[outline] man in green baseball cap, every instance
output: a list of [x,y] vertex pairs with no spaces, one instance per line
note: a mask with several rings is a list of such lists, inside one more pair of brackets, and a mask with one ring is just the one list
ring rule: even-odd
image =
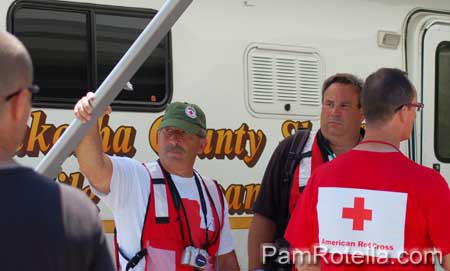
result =
[[191,175],[197,155],[201,153],[205,147],[207,142],[206,137],[206,121],[205,114],[197,105],[183,102],[174,102],[169,105],[166,110],[162,121],[158,130],[158,152],[162,166],[170,172],[175,172],[181,176],[186,176]]
[[[193,167],[198,154],[202,153],[207,143],[205,114],[197,105],[184,102],[174,102],[168,105],[157,133],[159,160],[143,164],[133,159],[107,155],[103,153],[98,125],[82,140],[76,150],[81,172],[89,179],[92,189],[113,212],[116,224],[119,270],[148,270],[173,270],[240,270],[233,246],[228,215],[228,207],[221,189],[215,181],[198,173]],[[92,110],[91,104],[96,95],[90,92],[75,105],[74,113],[83,122],[89,120]]]

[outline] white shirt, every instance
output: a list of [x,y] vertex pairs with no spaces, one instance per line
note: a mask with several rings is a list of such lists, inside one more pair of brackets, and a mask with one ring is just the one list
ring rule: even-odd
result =
[[[302,158],[300,162],[300,163],[299,182],[299,187],[306,186],[307,183],[311,175],[312,155],[311,156]],[[312,132],[314,131],[311,131],[302,151],[302,154],[312,151],[313,143],[318,131]]]
[[[110,192],[106,195],[94,189],[94,193],[98,195],[113,212],[117,233],[117,241],[123,254],[130,259],[141,249],[140,241],[144,223],[148,200],[150,193],[150,177],[148,172],[142,164],[136,160],[124,157],[110,157],[113,165],[113,172],[110,187]],[[186,178],[174,175],[171,175],[176,187],[182,199],[195,200],[200,205],[198,190],[194,177]],[[226,200],[224,200],[224,224],[220,234],[220,243],[217,255],[222,255],[233,251],[233,242],[229,225],[228,206]],[[208,229],[212,230],[215,229],[213,214],[210,204],[207,204],[207,213]],[[141,260],[133,270],[144,270],[144,264],[145,260]],[[201,220],[201,228],[206,228],[205,223],[201,209],[199,209]],[[125,269],[126,263],[121,258],[121,266]],[[206,196],[205,188],[202,184],[203,194]]]

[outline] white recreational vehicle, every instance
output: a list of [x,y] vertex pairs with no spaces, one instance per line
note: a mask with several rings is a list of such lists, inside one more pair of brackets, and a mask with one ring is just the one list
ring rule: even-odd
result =
[[[317,129],[321,103],[321,84],[326,77],[337,72],[351,72],[363,78],[380,67],[395,67],[405,70],[417,89],[419,98],[425,105],[424,111],[418,114],[412,138],[402,145],[402,151],[417,162],[440,171],[446,179],[450,181],[450,0],[336,0],[316,1],[292,0],[194,0],[172,29],[125,87],[113,104],[113,113],[100,121],[104,151],[112,155],[129,156],[145,162],[156,158],[156,132],[163,109],[171,101],[188,101],[199,104],[206,112],[209,144],[196,164],[199,171],[218,180],[225,190],[236,248],[243,271],[247,265],[247,231],[252,215],[251,208],[259,189],[259,184],[270,156],[279,141],[309,121]],[[35,66],[35,81],[42,89],[35,98],[27,135],[17,154],[17,160],[34,168],[49,151],[74,117],[72,110],[75,101],[88,90],[95,90],[163,4],[164,0],[93,0],[65,1],[1,0],[1,27],[17,35],[30,50]],[[112,214],[90,191],[89,182],[80,172],[75,158],[71,155],[63,164],[56,180],[84,190],[97,204],[110,240],[114,226]]]

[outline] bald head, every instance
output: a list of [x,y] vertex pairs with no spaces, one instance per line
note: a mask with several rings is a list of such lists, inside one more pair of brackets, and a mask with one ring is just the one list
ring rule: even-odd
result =
[[2,98],[22,88],[25,88],[31,84],[33,80],[33,73],[32,62],[29,54],[24,45],[16,37],[5,31],[0,31],[0,94]]

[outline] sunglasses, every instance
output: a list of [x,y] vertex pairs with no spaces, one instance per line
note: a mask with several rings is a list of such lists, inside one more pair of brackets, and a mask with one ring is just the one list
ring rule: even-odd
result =
[[[33,84],[33,85],[28,86],[26,89],[33,95],[38,93],[40,89],[39,86]],[[15,96],[19,94],[23,89],[20,89],[5,97],[5,100],[8,101],[14,97]]]
[[403,104],[396,108],[394,112],[396,112],[400,110],[401,108],[405,106],[410,107],[416,107],[417,109],[417,111],[421,111],[424,107],[424,104],[422,103],[406,103],[408,104]]

